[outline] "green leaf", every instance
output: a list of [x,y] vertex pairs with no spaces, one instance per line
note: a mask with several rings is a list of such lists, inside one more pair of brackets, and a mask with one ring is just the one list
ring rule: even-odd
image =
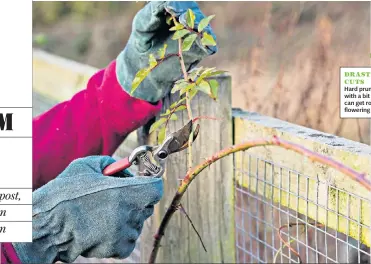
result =
[[193,29],[194,27],[195,16],[194,12],[190,9],[188,9],[186,15],[186,21],[188,26]]
[[185,87],[180,90],[180,95],[184,94],[185,93],[188,91],[193,90],[191,89],[195,87],[195,83],[190,83],[192,84],[189,84]]
[[189,73],[188,77],[193,81],[195,81],[195,80],[198,76],[198,75],[197,71],[195,71],[190,73]]
[[140,84],[147,76],[150,72],[150,70],[149,68],[145,68],[143,69],[142,69],[137,72],[135,77],[132,83],[131,95],[137,89]]
[[214,39],[211,35],[206,32],[205,33],[204,31],[203,36],[201,40],[201,43],[205,46],[216,46],[216,43]]
[[177,103],[179,102],[175,102],[171,105],[170,106],[169,108],[172,109],[179,104]]
[[201,67],[193,69],[189,74],[190,75],[188,75],[190,79],[191,77],[192,82],[193,81],[198,77],[200,73],[203,69],[202,65]]
[[200,32],[205,28],[207,27],[210,22],[215,16],[216,15],[210,15],[210,16],[203,18],[200,22],[198,26],[198,32]]
[[181,111],[185,109],[186,109],[188,108],[184,105],[180,105],[180,106],[176,108],[175,112]]
[[211,94],[213,99],[217,99],[218,97],[218,91],[219,83],[215,80],[210,80],[209,83],[211,90]]
[[166,116],[170,114],[171,111],[168,109],[167,108],[166,112],[160,115],[162,118],[162,116]]
[[157,121],[152,124],[150,129],[149,132],[150,133],[151,133],[157,129],[161,126],[166,122],[167,118],[163,118],[165,117],[158,119]]
[[214,76],[225,73],[227,71],[219,71],[221,70],[216,71],[215,68],[211,68],[207,69],[203,72],[202,73],[200,76],[198,80],[203,79]]
[[166,134],[166,127],[164,126],[159,130],[158,137],[158,143],[160,144],[164,141]]
[[188,81],[184,79],[180,79],[175,82],[177,84],[184,82],[186,82]]
[[208,74],[206,77],[209,77],[219,75],[227,72],[228,71],[217,70],[219,71],[214,71]]
[[187,51],[189,50],[196,39],[197,38],[197,34],[194,34],[194,33],[190,35],[185,38],[182,44],[182,51]]
[[180,98],[180,100],[178,101],[178,105],[179,104],[187,99],[184,97]]
[[173,88],[172,87],[171,93],[175,93],[180,90],[188,86],[189,84],[188,82],[184,81],[183,82],[177,83],[176,82]]
[[178,120],[178,116],[174,113],[173,113],[170,118],[170,120],[174,121]]
[[206,78],[204,77],[210,76],[208,75],[216,69],[215,67],[211,68],[208,68],[203,71],[200,76],[200,78]]
[[182,29],[180,30],[175,32],[172,38],[174,40],[176,40],[183,37],[184,36],[190,32],[186,29]]
[[[170,107],[170,109],[174,110],[173,109],[175,108],[175,111],[174,112],[180,111],[187,108],[185,105],[181,105],[182,102],[186,100],[185,96],[184,98],[183,98],[178,101],[173,103]],[[168,110],[169,112],[170,114],[170,110]],[[164,113],[163,115],[165,115]]]
[[155,67],[157,65],[157,61],[154,55],[152,54],[150,54],[149,57],[149,65],[151,69]]
[[181,23],[177,23],[177,24],[169,29],[170,31],[174,31],[184,29],[184,27]]
[[180,90],[180,95],[182,95],[186,93],[187,89],[186,88],[188,87],[185,87]]
[[197,89],[200,91],[209,95],[211,94],[211,91],[209,83],[203,80],[201,80],[201,82],[196,86],[196,90]]
[[165,56],[166,51],[167,47],[167,44],[165,43],[162,49],[161,47],[158,51],[158,55],[160,59],[163,59]]
[[169,25],[171,25],[172,20],[172,16],[170,15],[166,17],[166,23]]
[[191,91],[190,94],[190,100],[192,100],[194,96],[198,93],[199,90],[195,89]]

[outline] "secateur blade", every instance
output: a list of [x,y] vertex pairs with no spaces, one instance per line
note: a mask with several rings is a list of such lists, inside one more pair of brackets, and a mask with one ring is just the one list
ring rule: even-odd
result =
[[[187,124],[178,130],[168,135],[166,139],[164,141],[155,151],[156,155],[161,153],[161,151],[165,151],[167,155],[166,156],[180,151],[183,150],[188,147],[188,141],[193,128],[193,122],[191,119]],[[197,138],[199,131],[199,126],[198,124],[193,134],[193,141]]]
[[[200,126],[198,123],[193,133],[192,143],[193,142],[194,142],[197,137],[199,133]],[[177,152],[184,150],[184,149],[188,148],[189,144],[189,143],[188,139],[182,146],[182,147],[177,150]],[[191,120],[190,122],[192,122]],[[189,139],[189,136],[188,137]]]

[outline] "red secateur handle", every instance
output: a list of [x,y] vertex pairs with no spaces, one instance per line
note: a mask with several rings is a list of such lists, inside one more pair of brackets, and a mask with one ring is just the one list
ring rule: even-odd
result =
[[140,146],[133,150],[129,157],[119,160],[113,163],[106,167],[103,171],[103,175],[108,176],[110,176],[118,172],[126,169],[132,166],[134,161],[136,160],[137,156],[147,152],[153,150],[153,146],[144,145]]
[[118,172],[126,169],[130,167],[131,167],[132,163],[129,161],[129,157],[126,157],[126,158],[119,160],[113,163],[106,167],[103,171],[103,175],[108,176],[112,175]]

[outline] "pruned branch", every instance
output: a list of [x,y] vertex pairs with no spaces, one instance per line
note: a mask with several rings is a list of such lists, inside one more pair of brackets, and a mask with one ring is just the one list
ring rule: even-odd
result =
[[199,120],[204,119],[213,120],[217,120],[221,121],[222,119],[214,117],[208,116],[198,116],[192,119],[193,123]]
[[191,225],[193,229],[197,235],[205,251],[206,252],[207,252],[206,248],[201,236],[194,225],[193,222],[188,214],[182,205],[183,204],[179,204],[179,208],[182,213],[184,213]]

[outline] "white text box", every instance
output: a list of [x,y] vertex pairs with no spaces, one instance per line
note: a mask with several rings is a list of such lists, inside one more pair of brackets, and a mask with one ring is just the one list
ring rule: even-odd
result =
[[11,221],[32,221],[32,205],[0,205],[0,226],[2,222]]
[[32,189],[18,189],[14,188],[10,189],[4,189],[0,188],[0,206],[6,204],[6,205],[25,204],[32,204]]
[[371,118],[371,67],[340,67],[340,118]]
[[0,222],[0,242],[32,242],[32,222]]
[[32,188],[32,138],[0,138],[0,188]]

